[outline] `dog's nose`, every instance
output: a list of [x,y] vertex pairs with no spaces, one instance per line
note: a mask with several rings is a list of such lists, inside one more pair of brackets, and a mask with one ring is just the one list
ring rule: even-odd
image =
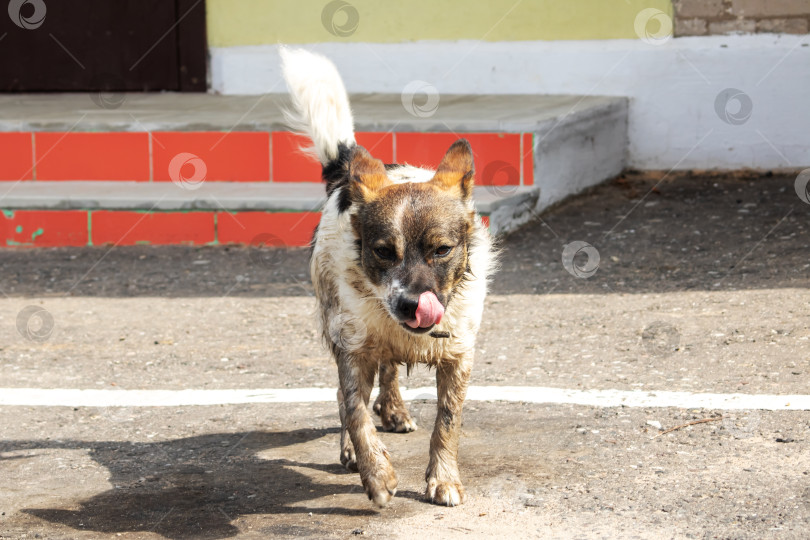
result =
[[396,306],[396,314],[404,320],[411,320],[415,319],[417,308],[418,310],[418,298],[412,298],[405,296],[400,296],[397,301]]

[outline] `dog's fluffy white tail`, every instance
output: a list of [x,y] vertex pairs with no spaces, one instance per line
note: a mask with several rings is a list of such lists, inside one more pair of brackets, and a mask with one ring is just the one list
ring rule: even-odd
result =
[[339,144],[350,146],[355,144],[353,119],[346,90],[338,72],[333,63],[323,56],[301,49],[290,49],[283,46],[280,50],[283,74],[292,98],[293,110],[285,111],[286,120],[292,129],[309,135],[314,145],[311,149],[316,155],[323,166],[338,158]]

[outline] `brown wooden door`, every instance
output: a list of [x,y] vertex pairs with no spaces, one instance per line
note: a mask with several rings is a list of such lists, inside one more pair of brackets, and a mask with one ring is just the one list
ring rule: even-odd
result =
[[0,7],[9,2],[7,15],[0,10],[0,92],[57,91],[206,91],[206,64],[205,1],[198,0],[1,0]]

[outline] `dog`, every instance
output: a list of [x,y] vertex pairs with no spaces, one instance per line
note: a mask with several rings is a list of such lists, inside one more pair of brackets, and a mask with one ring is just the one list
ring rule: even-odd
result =
[[426,472],[426,499],[440,505],[457,506],[466,498],[457,463],[461,416],[473,362],[476,335],[479,330],[488,281],[495,268],[494,244],[473,203],[474,170],[473,151],[464,138],[451,145],[435,171],[403,164],[384,164],[355,142],[353,119],[346,90],[335,66],[325,57],[301,49],[281,48],[282,68],[293,106],[285,112],[291,129],[309,135],[326,184],[327,201],[313,239],[310,272],[318,308],[321,333],[337,364],[339,383],[337,395],[341,425],[340,461],[349,471],[358,471],[367,496],[378,506],[385,507],[397,490],[397,476],[367,408],[370,394],[378,371],[380,391],[374,407],[385,430],[406,433],[417,429],[398,388],[398,365],[426,364],[437,371],[437,415],[430,442],[429,462]]

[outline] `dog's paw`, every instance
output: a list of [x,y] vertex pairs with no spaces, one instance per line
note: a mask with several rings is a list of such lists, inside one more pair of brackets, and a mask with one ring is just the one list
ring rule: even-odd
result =
[[363,483],[367,496],[379,507],[385,507],[397,491],[398,479],[393,467],[387,461],[379,467],[377,471],[363,478]]
[[340,462],[348,471],[353,472],[357,472],[358,470],[357,460],[355,452],[353,447],[350,443],[349,445],[341,450],[340,457]]
[[379,415],[383,429],[390,432],[405,433],[414,432],[417,428],[417,424],[412,418],[406,406],[403,404],[394,405],[389,401],[382,401],[378,400],[374,405],[373,409],[375,413]]
[[463,503],[466,497],[463,485],[459,482],[442,482],[435,478],[430,478],[428,481],[425,495],[426,499],[435,504],[445,506],[457,506]]
[[379,413],[382,425],[384,430],[399,433],[408,433],[417,430],[417,425],[410,415],[407,409],[404,405],[400,408],[387,408],[383,407]]

